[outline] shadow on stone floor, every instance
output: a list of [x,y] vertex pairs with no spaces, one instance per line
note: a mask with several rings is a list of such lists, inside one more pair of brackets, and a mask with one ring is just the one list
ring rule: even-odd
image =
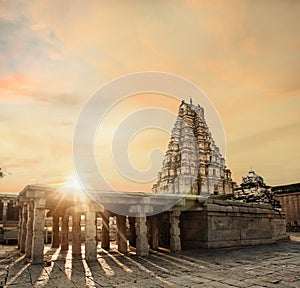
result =
[[8,278],[5,287],[64,287],[157,287],[254,287],[300,287],[300,237],[296,237],[290,241],[282,241],[276,244],[251,247],[233,248],[227,249],[186,251],[176,254],[163,251],[151,251],[148,257],[142,258],[131,253],[124,255],[113,249],[108,252],[99,248],[97,261],[88,262],[83,259],[72,259],[71,249],[67,252],[62,252],[58,249],[45,248],[45,262],[41,265],[32,265],[23,257],[17,256],[10,264]]

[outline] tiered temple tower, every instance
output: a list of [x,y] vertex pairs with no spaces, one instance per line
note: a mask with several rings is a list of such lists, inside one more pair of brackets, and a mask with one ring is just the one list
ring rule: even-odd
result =
[[214,140],[204,117],[204,109],[199,105],[197,106],[192,104],[192,99],[189,104],[182,101],[174,127],[172,130],[171,137],[163,163],[162,171],[158,173],[158,179],[157,183],[153,185],[152,191],[156,193],[166,193],[203,195],[216,194],[229,194],[233,193],[233,183],[231,177],[231,171],[225,167],[225,160],[222,156]]

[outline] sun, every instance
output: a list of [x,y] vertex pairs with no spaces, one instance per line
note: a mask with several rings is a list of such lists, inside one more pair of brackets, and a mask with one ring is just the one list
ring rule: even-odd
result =
[[86,193],[84,190],[84,189],[80,183],[77,176],[73,174],[74,175],[69,175],[66,179],[63,184],[63,189],[65,192],[66,193],[73,193],[73,195],[75,195],[81,200],[85,200],[86,198]]
[[64,183],[64,187],[68,188],[79,189],[83,189],[76,175],[71,175],[67,177],[65,182]]

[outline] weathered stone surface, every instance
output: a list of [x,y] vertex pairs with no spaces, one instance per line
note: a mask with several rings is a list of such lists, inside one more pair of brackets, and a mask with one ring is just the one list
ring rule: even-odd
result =
[[147,234],[146,217],[140,216],[142,217],[137,217],[135,218],[136,224],[136,233],[137,237],[136,242],[136,254],[139,256],[147,256],[149,253],[148,243]]
[[279,201],[275,198],[274,194],[271,189],[271,187],[266,185],[262,177],[258,175],[252,170],[250,170],[247,176],[242,177],[242,182],[240,186],[234,190],[234,196],[235,200],[250,203],[256,203],[267,204],[271,206],[262,207],[267,209],[273,207],[279,209],[281,206]]
[[109,226],[109,215],[107,211],[106,211],[102,213],[102,232],[101,247],[106,250],[108,250],[110,247],[110,243]]
[[151,216],[148,222],[150,226],[149,233],[148,237],[149,239],[150,248],[155,250],[159,248],[159,239],[158,222],[158,218],[155,214],[154,216]]
[[285,213],[287,229],[289,231],[300,231],[300,183],[295,183],[297,184],[285,185],[277,186],[272,188],[273,193],[275,193],[276,197],[280,202],[282,207],[283,212]]
[[33,229],[34,214],[33,207],[33,203],[29,203],[27,206],[27,224],[26,229],[27,231],[25,243],[25,257],[30,258],[31,258],[32,251],[32,247]]
[[72,216],[72,253],[73,257],[78,258],[82,257],[81,256],[81,228],[80,224],[81,220],[81,213],[75,212],[74,212]]
[[44,257],[43,253],[44,249],[44,236],[45,216],[45,208],[43,207],[39,207],[39,203],[35,202],[34,205],[34,214],[33,227],[32,248],[32,254],[31,261],[32,259],[32,264],[39,264],[43,262],[43,257]]
[[22,220],[21,233],[20,246],[20,250],[21,252],[25,252],[25,246],[27,231],[27,215],[28,217],[27,210],[27,205],[23,205],[22,210]]
[[181,242],[180,235],[179,222],[180,212],[179,210],[175,210],[170,212],[170,250],[173,252],[180,251],[181,249]]
[[66,212],[65,212],[62,218],[61,236],[61,250],[64,251],[68,250],[69,244],[69,214]]
[[116,216],[117,230],[117,235],[118,251],[125,254],[127,253],[127,244],[126,221],[126,217],[122,215],[118,215]]
[[[226,287],[230,288],[239,287],[276,287],[280,288],[299,287],[300,276],[297,269],[300,262],[300,236],[294,235],[292,241],[281,241],[273,245],[256,246],[232,249],[226,249],[191,251],[183,251],[179,254],[163,253],[159,251],[154,251],[145,259],[130,254],[125,257],[121,256],[116,249],[104,254],[101,253],[101,248],[99,248],[99,258],[97,262],[88,262],[81,260],[70,260],[67,255],[61,254],[57,259],[56,249],[51,249],[47,252],[50,265],[31,265],[16,253],[13,246],[1,247],[0,252],[0,260],[8,255],[13,260],[6,266],[1,260],[0,267],[0,283],[6,282],[6,287],[108,287],[133,288],[144,287]],[[13,251],[7,251],[8,247]],[[1,271],[6,272],[1,275]]]
[[85,244],[85,259],[88,261],[93,261],[97,259],[97,246],[96,237],[95,212],[93,211],[87,211],[85,214],[85,239],[86,237]]
[[60,243],[59,234],[59,216],[57,215],[53,215],[52,220],[52,248],[58,248]]

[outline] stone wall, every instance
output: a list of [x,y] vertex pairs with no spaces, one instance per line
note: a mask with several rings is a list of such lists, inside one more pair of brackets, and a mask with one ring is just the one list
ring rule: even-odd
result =
[[290,228],[295,227],[299,227],[300,225],[300,192],[297,193],[285,194],[278,195],[276,196],[278,200],[279,200],[286,215],[286,219],[287,227]]
[[241,203],[209,199],[203,207],[202,211],[182,211],[181,216],[181,233],[182,249],[210,248],[229,247],[248,245],[254,245],[272,243],[278,240],[287,238],[284,215],[275,210],[269,205]]
[[291,231],[300,231],[300,183],[295,184],[287,185],[273,187],[272,190],[281,204],[282,208],[285,213],[286,219],[287,229]]

